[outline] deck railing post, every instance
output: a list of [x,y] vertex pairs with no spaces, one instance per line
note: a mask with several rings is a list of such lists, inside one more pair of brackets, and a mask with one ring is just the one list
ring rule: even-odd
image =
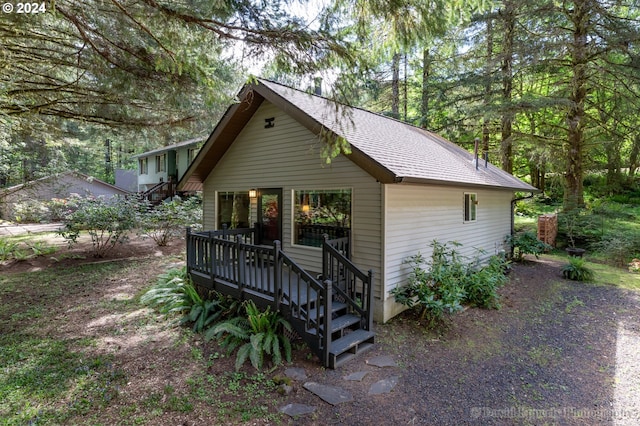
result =
[[328,256],[328,251],[326,247],[330,244],[328,243],[329,239],[329,235],[325,233],[322,238],[323,240],[322,244],[323,248],[322,253],[322,279],[329,279],[329,270],[328,265],[329,261]]
[[187,277],[188,275],[189,277],[191,268],[193,255],[191,236],[191,227],[186,227],[186,241],[187,271]]
[[215,250],[214,245],[213,237],[211,233],[207,234],[206,247],[205,246],[205,242],[203,241],[200,242],[201,246],[201,251],[205,251],[208,252],[207,260],[208,262],[208,271],[211,278],[213,285],[214,281],[213,278],[215,274],[215,264],[214,260],[215,256],[214,251]]
[[368,272],[368,284],[366,287],[366,292],[362,296],[367,298],[366,316],[367,324],[367,330],[372,331],[373,329],[373,307],[374,299],[373,295],[374,277],[374,272],[370,269]]
[[323,365],[328,366],[329,364],[329,355],[331,347],[331,323],[332,317],[331,313],[332,295],[332,281],[327,279],[323,281],[324,288],[322,292],[324,297],[322,302],[324,307],[323,330],[322,336],[323,358]]
[[274,300],[276,304],[275,308],[279,311],[282,295],[282,274],[280,258],[281,243],[278,239],[273,242],[274,250],[274,257],[273,261],[274,265]]
[[236,272],[235,276],[237,277],[238,283],[238,287],[241,293],[243,292],[243,288],[245,283],[245,251],[242,242],[242,236],[237,234],[236,239],[236,257],[235,262]]

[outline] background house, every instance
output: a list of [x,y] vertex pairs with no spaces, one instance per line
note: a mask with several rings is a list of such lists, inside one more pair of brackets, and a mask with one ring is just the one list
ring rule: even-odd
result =
[[[258,80],[257,84],[245,86],[239,95],[240,102],[229,108],[178,185],[181,190],[203,190],[204,229],[219,229],[223,226],[242,227],[259,222],[263,243],[281,239],[284,251],[309,271],[321,271],[321,250],[317,247],[319,236],[325,232],[338,236],[347,232],[351,239],[351,258],[359,268],[375,270],[375,320],[384,322],[405,308],[393,300],[389,290],[405,283],[410,270],[403,260],[419,252],[429,257],[431,241],[456,241],[463,244],[462,251],[468,255],[481,248],[489,255],[505,250],[505,237],[511,232],[512,200],[516,191],[537,191],[534,187],[483,161],[478,162],[474,155],[435,134],[399,121],[360,109],[337,105],[327,99],[264,80]],[[350,144],[350,154],[339,154],[329,165],[322,159],[321,150],[344,139]]]
[[176,183],[180,180],[198,152],[200,145],[206,138],[196,138],[132,156],[138,160],[138,164],[137,183],[139,192],[143,192],[148,190],[161,183],[170,182]]
[[53,175],[12,187],[0,191],[0,214],[3,219],[15,220],[17,215],[22,215],[19,220],[31,219],[25,215],[32,214],[35,219],[41,215],[46,218],[46,211],[37,212],[43,208],[42,204],[56,198],[61,199],[67,199],[71,194],[111,197],[117,195],[128,195],[130,192],[100,180],[78,172],[69,171],[59,174]]

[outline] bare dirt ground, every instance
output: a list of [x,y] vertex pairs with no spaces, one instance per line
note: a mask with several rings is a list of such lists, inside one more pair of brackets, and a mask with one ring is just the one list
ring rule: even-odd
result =
[[[220,417],[220,408],[205,399],[192,402],[191,410],[166,410],[159,415],[140,409],[146,425],[248,424],[345,425],[399,425],[403,424],[448,425],[472,424],[483,425],[633,425],[640,424],[640,294],[612,287],[563,281],[558,264],[545,258],[514,266],[508,283],[502,290],[502,307],[498,310],[468,309],[457,315],[437,332],[426,332],[411,314],[404,314],[386,324],[376,325],[377,343],[374,349],[337,370],[326,370],[304,349],[295,350],[293,363],[271,371],[268,376],[282,375],[287,367],[303,368],[307,378],[294,381],[290,395],[268,394],[261,403],[270,415],[243,421]],[[174,327],[135,301],[163,270],[182,261],[183,241],[177,241],[165,248],[156,247],[152,240],[140,240],[119,247],[105,259],[95,259],[86,254],[88,241],[70,250],[63,245],[55,255],[1,266],[0,275],[54,268],[61,271],[90,262],[114,262],[121,266],[118,274],[107,276],[98,288],[69,287],[63,295],[46,297],[23,288],[2,303],[44,304],[51,320],[48,327],[30,332],[80,342],[85,338],[98,343],[77,350],[112,355],[113,368],[124,373],[126,380],[111,401],[89,417],[73,417],[73,424],[126,424],[125,409],[133,401],[143,401],[152,393],[170,387],[173,395],[190,395],[188,381],[207,375],[214,377],[233,370],[233,358],[223,358],[207,363],[221,348]],[[310,381],[339,387],[351,393],[354,401],[332,406],[303,388],[303,384]],[[315,412],[294,419],[276,413],[280,407],[291,403],[313,405]],[[391,378],[399,382],[389,394],[369,395],[370,386],[378,381]],[[378,355],[390,356],[397,365],[380,369],[365,362]],[[343,377],[358,371],[368,372],[361,381],[347,381]],[[243,371],[254,372],[248,363]]]

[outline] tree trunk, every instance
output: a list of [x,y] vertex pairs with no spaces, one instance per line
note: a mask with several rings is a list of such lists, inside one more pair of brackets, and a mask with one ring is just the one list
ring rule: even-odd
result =
[[502,88],[503,106],[501,122],[501,161],[502,169],[509,173],[513,173],[513,147],[512,132],[513,114],[511,105],[512,101],[513,73],[513,44],[516,18],[515,15],[514,4],[509,0],[505,0],[505,9],[501,14],[504,25],[504,31],[502,55]]
[[424,49],[423,52],[422,85],[421,102],[421,122],[420,124],[422,128],[427,129],[429,128],[429,80],[431,61],[429,49]]
[[583,181],[583,158],[585,147],[585,104],[588,80],[587,71],[587,61],[589,18],[589,0],[576,0],[573,8],[567,12],[569,18],[573,25],[573,39],[570,46],[571,71],[572,75],[569,99],[570,104],[566,119],[568,125],[566,150],[567,162],[565,177],[564,210],[570,210],[584,206]]
[[485,71],[485,93],[484,98],[485,116],[483,120],[482,133],[482,144],[483,158],[488,158],[490,135],[490,118],[485,114],[487,113],[491,102],[492,90],[493,51],[493,19],[490,15],[487,19],[486,27],[487,33],[487,57]]
[[398,53],[394,53],[392,61],[392,114],[394,118],[399,118],[399,106],[400,102],[399,97],[399,82],[400,54]]
[[404,55],[404,65],[403,88],[403,121],[407,122],[408,99],[408,82],[407,78],[408,72],[408,58],[406,52]]
[[640,149],[640,134],[637,134],[634,139],[630,154],[629,163],[629,177],[632,181],[635,176],[636,169],[639,167]]

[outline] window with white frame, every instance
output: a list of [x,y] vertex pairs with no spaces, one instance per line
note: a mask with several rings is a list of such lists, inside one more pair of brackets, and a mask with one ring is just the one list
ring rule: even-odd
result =
[[166,171],[166,154],[156,155],[156,172],[162,172]]
[[351,225],[352,189],[335,189],[331,190],[293,190],[294,215],[293,220],[293,244],[321,247],[323,235],[328,234],[330,238],[339,238],[348,236]]
[[148,174],[148,158],[141,158],[143,159],[139,159],[139,175]]
[[478,202],[477,197],[477,193],[464,193],[464,222],[471,222],[476,221],[477,217],[477,206]]
[[193,148],[189,148],[187,151],[187,159],[189,164],[191,164],[195,158],[197,153],[197,149]]

